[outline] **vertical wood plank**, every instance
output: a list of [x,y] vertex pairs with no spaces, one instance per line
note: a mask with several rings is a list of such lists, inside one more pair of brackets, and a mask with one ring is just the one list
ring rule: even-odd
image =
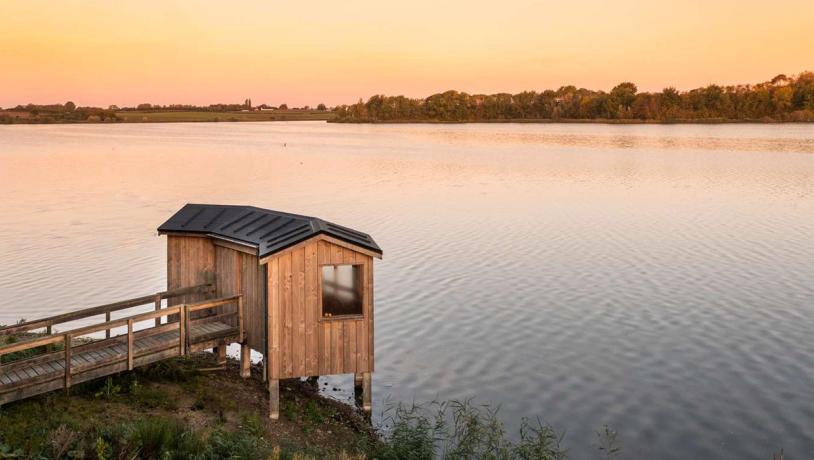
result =
[[343,248],[340,246],[331,244],[331,264],[342,264],[344,259],[343,254]]
[[[156,294],[154,302],[155,306],[155,311],[157,311],[161,310],[161,302],[162,302],[160,294]],[[155,320],[155,327],[157,327],[161,325],[161,317],[156,317]]]
[[319,374],[318,362],[319,340],[318,320],[320,315],[319,310],[318,288],[317,284],[319,279],[317,261],[317,242],[312,242],[305,246],[305,288],[305,373],[310,376]]
[[244,317],[245,305],[243,296],[241,295],[238,299],[237,304],[239,336],[239,341],[241,344],[245,344],[245,333],[244,324],[245,320]]
[[343,373],[356,373],[356,331],[355,322],[357,321],[345,320],[347,321],[342,321],[343,325],[344,347],[344,358],[343,360],[344,364]]
[[367,317],[368,359],[368,366],[369,372],[373,372],[375,367],[374,338],[374,292],[373,277],[374,265],[372,257],[367,256],[366,261],[366,272],[367,276],[365,280],[364,290],[366,299]]
[[320,347],[318,361],[319,359],[319,375],[328,375],[332,373],[331,355],[332,329],[329,322],[322,322],[320,325]]
[[127,354],[128,370],[133,371],[134,351],[133,323],[133,319],[128,319],[127,324],[128,331],[127,334]]
[[269,356],[269,380],[275,380],[280,378],[281,365],[280,367],[281,355],[280,344],[282,331],[281,324],[280,281],[279,258],[275,258],[269,262],[270,266],[270,273],[268,278],[270,285],[268,289],[269,294],[269,320],[268,333],[270,336],[268,342],[270,347]]
[[355,323],[356,331],[357,346],[356,355],[356,372],[365,372],[369,371],[367,364],[367,345],[366,324],[366,320],[360,320]]
[[293,324],[292,337],[292,371],[295,376],[306,376],[305,369],[305,357],[306,353],[305,332],[306,328],[305,321],[305,248],[300,248],[292,251],[292,317]]
[[341,321],[331,321],[332,334],[331,347],[332,345],[331,356],[331,368],[332,374],[342,374],[344,367],[344,347],[343,326]]
[[67,389],[71,387],[71,371],[72,349],[72,336],[69,334],[65,334],[64,339],[64,352],[65,356],[64,371],[65,369],[64,378],[64,387]]
[[186,326],[187,318],[186,305],[182,304],[179,311],[179,355],[184,356],[186,352]]
[[283,327],[281,345],[281,377],[286,378],[293,377],[293,359],[292,355],[293,347],[292,341],[293,323],[292,281],[292,258],[290,252],[280,256],[280,268],[282,279],[282,303],[281,307]]

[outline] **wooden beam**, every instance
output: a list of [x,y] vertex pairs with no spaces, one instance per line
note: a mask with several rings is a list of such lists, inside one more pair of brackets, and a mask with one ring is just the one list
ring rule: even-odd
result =
[[43,346],[63,341],[63,336],[49,336],[10,344],[0,347],[0,356],[40,346]]
[[269,418],[273,420],[279,419],[280,402],[279,399],[279,380],[275,379],[269,379]]
[[245,332],[244,327],[244,314],[245,316],[244,307],[243,296],[241,295],[238,299],[238,306],[237,310],[238,316],[239,337],[239,341],[242,345],[244,341]]
[[133,371],[134,350],[133,329],[133,319],[128,319],[127,322],[128,327],[127,340],[127,354],[128,370]]
[[372,375],[369,371],[362,374],[363,385],[362,386],[362,407],[364,411],[368,412],[372,412]]
[[251,358],[250,360],[251,353],[251,349],[246,343],[241,343],[241,377],[245,379],[249,378],[251,374],[250,368],[251,364]]
[[[158,293],[155,298],[155,311],[157,311],[161,310],[161,304],[162,300],[160,295]],[[155,327],[157,327],[161,325],[161,317],[156,317],[155,320]]]
[[217,362],[220,366],[221,365],[225,364],[227,360],[226,355],[226,345],[225,343],[221,343],[220,345],[216,347],[214,351],[215,351],[217,358]]
[[201,310],[208,309],[232,303],[238,300],[243,295],[240,294],[236,295],[210,300],[194,303],[187,304],[188,313]]
[[186,317],[186,306],[182,304],[179,307],[179,355],[184,356],[186,352],[186,342],[187,338],[186,333],[186,328],[187,324]]
[[208,292],[215,286],[211,283],[207,283],[199,285],[169,290],[154,294],[104,305],[71,312],[0,328],[0,333],[5,334],[9,334],[47,327],[53,325],[84,318],[143,305],[153,302],[156,295],[160,295],[162,299],[172,298],[192,293],[203,292]]
[[215,246],[219,246],[223,247],[247,254],[254,256],[257,256],[258,251],[258,247],[254,245],[249,245],[221,239],[213,238],[213,243]]
[[66,334],[63,336],[64,342],[64,353],[65,357],[64,370],[64,388],[69,389],[71,385],[71,346],[72,338],[71,334]]

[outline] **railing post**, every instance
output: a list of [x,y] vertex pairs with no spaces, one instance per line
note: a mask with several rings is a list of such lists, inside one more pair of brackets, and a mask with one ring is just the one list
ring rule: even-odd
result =
[[238,312],[239,342],[242,344],[244,341],[245,332],[244,331],[244,307],[243,296],[241,293],[238,297]]
[[184,312],[183,317],[183,321],[185,322],[184,329],[184,339],[187,349],[190,345],[190,313],[186,304],[183,304],[183,308]]
[[181,304],[179,311],[179,355],[184,356],[186,352],[186,304]]
[[71,346],[72,338],[71,334],[64,334],[64,342],[65,362],[64,366],[65,370],[64,381],[64,386],[66,390],[70,388],[71,384]]
[[[111,318],[111,312],[109,311],[107,311],[105,316],[105,320],[106,322],[110,322]],[[106,339],[109,339],[110,337],[110,328],[106,329]]]
[[[162,298],[160,293],[157,293],[155,297],[155,310],[158,311],[161,309],[161,304]],[[161,325],[161,318],[156,316],[155,321],[155,326],[157,327]]]
[[[48,325],[46,328],[46,333],[48,336],[52,335],[52,326],[53,325],[49,324]],[[53,346],[54,345],[50,344],[46,346],[46,353],[51,353],[53,350]]]
[[132,371],[133,369],[134,354],[133,349],[133,319],[128,319],[127,323],[128,329],[127,338],[128,350],[127,354],[128,370]]

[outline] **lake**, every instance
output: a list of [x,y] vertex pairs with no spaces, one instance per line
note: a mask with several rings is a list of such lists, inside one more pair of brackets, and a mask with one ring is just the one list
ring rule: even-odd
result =
[[[166,286],[165,241],[155,229],[186,202],[245,204],[317,216],[372,234],[385,252],[376,269],[376,371],[374,375],[374,412],[390,401],[471,398],[498,406],[508,428],[515,430],[521,417],[539,417],[563,433],[572,458],[599,458],[597,434],[606,423],[618,432],[624,458],[684,459],[689,458],[768,459],[783,446],[789,458],[814,458],[814,125],[599,125],[595,124],[361,125],[292,122],[256,123],[0,126],[0,324],[44,316],[162,290]],[[328,381],[327,392],[349,381]]]

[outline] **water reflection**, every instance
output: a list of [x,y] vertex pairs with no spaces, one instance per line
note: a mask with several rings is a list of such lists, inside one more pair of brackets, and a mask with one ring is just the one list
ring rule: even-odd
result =
[[320,216],[373,234],[386,253],[377,266],[376,405],[388,395],[395,400],[476,397],[499,404],[511,428],[520,416],[539,415],[565,432],[573,458],[594,457],[595,431],[607,422],[617,429],[629,458],[765,458],[780,445],[801,458],[814,454],[812,386],[814,382],[814,314],[814,244],[814,131],[806,125],[649,126],[563,125],[333,125],[321,123],[221,124],[42,126],[0,126],[0,196],[4,197],[0,241],[0,323],[51,314],[158,290],[165,285],[165,243],[154,228],[185,202],[241,203]]

